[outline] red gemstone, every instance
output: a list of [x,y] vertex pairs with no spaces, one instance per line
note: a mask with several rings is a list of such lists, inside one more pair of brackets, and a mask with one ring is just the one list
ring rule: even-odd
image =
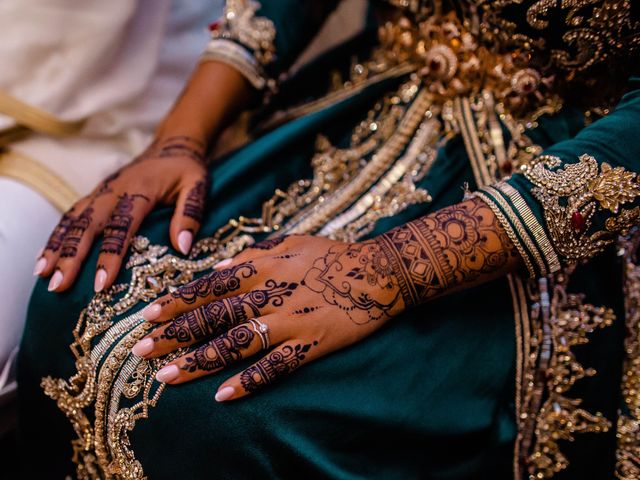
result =
[[429,64],[430,71],[431,70],[436,72],[439,71],[441,69],[442,65],[441,61],[437,59],[432,59]]
[[220,21],[218,20],[209,24],[208,27],[209,31],[213,31],[217,30],[220,26]]
[[511,161],[510,160],[506,160],[501,166],[502,170],[505,174],[509,174],[511,173],[513,169],[513,165]]
[[583,215],[578,211],[574,211],[571,217],[571,224],[574,229],[578,231],[582,231],[585,227],[585,219]]

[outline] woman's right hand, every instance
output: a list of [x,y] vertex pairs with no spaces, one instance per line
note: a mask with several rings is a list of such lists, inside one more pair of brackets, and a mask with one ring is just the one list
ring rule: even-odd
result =
[[108,177],[89,195],[79,200],[62,218],[53,231],[35,267],[34,274],[44,277],[52,275],[48,290],[59,292],[66,290],[72,285],[94,240],[102,233],[101,247],[96,269],[94,288],[97,293],[113,284],[131,240],[145,217],[157,204],[177,205],[169,228],[172,246],[184,254],[189,252],[194,236],[200,227],[209,181],[205,160],[205,145],[200,140],[187,136],[172,136],[154,141],[146,150],[130,164]]

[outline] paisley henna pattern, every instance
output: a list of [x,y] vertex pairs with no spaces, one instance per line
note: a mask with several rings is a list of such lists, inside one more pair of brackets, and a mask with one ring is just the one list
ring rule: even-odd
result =
[[230,268],[212,272],[188,284],[182,286],[177,289],[171,294],[173,298],[178,299],[187,304],[191,304],[196,302],[200,298],[204,299],[210,296],[212,300],[216,298],[237,290],[240,288],[241,278],[247,279],[256,274],[256,269],[250,260],[249,261]]
[[473,199],[468,201],[442,209],[435,213],[416,220],[380,236],[377,240],[392,267],[406,306],[416,305],[459,285],[476,281],[481,275],[495,273],[505,267],[510,258],[518,256],[512,243],[488,206],[479,199]]
[[253,393],[268,384],[281,377],[288,375],[299,367],[305,359],[307,354],[312,346],[316,346],[318,342],[314,340],[313,345],[309,344],[285,345],[273,351],[253,365],[241,373],[240,379],[242,387],[249,393]]
[[267,280],[265,288],[252,291],[239,296],[213,302],[189,312],[180,315],[171,322],[159,336],[153,338],[156,342],[161,339],[172,340],[182,343],[186,343],[200,341],[228,330],[233,327],[263,314],[263,309],[269,304],[277,307],[283,304],[285,297],[290,297],[298,285],[297,283],[279,282],[272,280]]
[[185,364],[180,368],[192,374],[198,370],[209,372],[228,366],[236,362],[242,358],[241,350],[245,350],[249,347],[255,336],[254,332],[249,326],[241,325],[223,334],[211,341],[195,349],[192,353],[184,357]]

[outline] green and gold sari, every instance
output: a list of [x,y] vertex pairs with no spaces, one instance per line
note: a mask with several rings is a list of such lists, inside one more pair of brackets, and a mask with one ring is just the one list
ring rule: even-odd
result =
[[[115,287],[93,295],[93,267],[99,251],[94,248],[75,286],[63,294],[49,294],[41,281],[34,292],[19,357],[21,432],[28,470],[53,478],[176,478],[495,479],[640,478],[640,358],[639,331],[640,267],[635,265],[636,227],[640,213],[639,159],[640,81],[632,76],[640,47],[640,24],[630,0],[525,0],[395,1],[373,2],[380,24],[293,74],[286,74],[336,2],[277,0],[228,0],[224,17],[212,27],[212,39],[202,59],[232,64],[264,95],[265,103],[253,116],[249,141],[212,165],[213,183],[199,241],[187,259],[167,246],[171,209],[158,209],[146,219]],[[466,195],[476,195],[489,204],[523,258],[523,272],[441,298],[407,312],[367,340],[305,367],[289,379],[247,400],[220,405],[213,401],[214,389],[229,372],[169,388],[154,379],[155,373],[178,353],[148,361],[132,355],[131,347],[153,327],[141,319],[142,306],[258,240],[281,233],[309,233],[349,241],[364,239],[461,200]]]

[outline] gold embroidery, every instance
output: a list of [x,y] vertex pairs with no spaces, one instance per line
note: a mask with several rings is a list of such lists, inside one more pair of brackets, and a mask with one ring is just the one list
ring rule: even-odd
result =
[[617,427],[616,476],[621,480],[634,480],[640,478],[640,266],[637,261],[638,248],[640,244],[640,237],[637,230],[631,236],[620,241],[620,250],[624,253],[625,262],[624,266],[625,270],[624,282],[625,294],[625,321],[627,328],[627,335],[625,341],[625,361],[622,382],[622,396],[624,403],[618,419]]
[[[276,50],[275,46],[276,30],[274,24],[270,19],[255,14],[261,7],[260,3],[254,0],[227,0],[224,13],[221,19],[210,27],[212,40],[207,48],[203,57],[206,60],[217,60],[229,63],[240,70],[255,87],[260,88],[267,85],[271,90],[275,90],[275,80],[268,77],[263,70],[275,60]],[[234,47],[230,41],[237,42],[244,47],[250,50],[251,55],[243,49]]]
[[581,295],[567,293],[566,287],[571,271],[564,271],[552,277],[538,279],[537,285],[530,285],[529,296],[533,302],[528,329],[530,337],[525,344],[527,354],[522,375],[522,404],[520,410],[518,438],[516,442],[520,465],[528,472],[531,479],[550,478],[568,466],[568,461],[559,448],[559,440],[572,441],[576,433],[607,431],[611,423],[599,413],[592,414],[581,408],[581,399],[567,398],[566,394],[579,379],[595,375],[595,370],[583,367],[576,359],[571,347],[588,342],[587,335],[597,329],[610,326],[616,317],[611,309],[585,304]]
[[522,172],[536,186],[531,190],[543,207],[545,220],[556,251],[566,262],[571,263],[590,258],[614,240],[613,233],[618,233],[630,227],[637,218],[637,210],[624,211],[616,217],[610,218],[606,225],[607,229],[590,233],[590,229],[594,216],[600,208],[617,214],[621,205],[635,200],[640,194],[640,184],[635,173],[629,172],[622,167],[612,167],[604,162],[599,169],[596,159],[588,155],[582,155],[579,163],[567,164],[562,168],[553,170],[561,164],[560,158],[543,156],[532,166],[523,168]]

